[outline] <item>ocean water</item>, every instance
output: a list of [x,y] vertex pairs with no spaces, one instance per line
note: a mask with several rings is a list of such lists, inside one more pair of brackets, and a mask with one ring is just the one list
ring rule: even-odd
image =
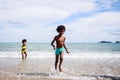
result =
[[[67,55],[65,52],[65,57],[70,58],[120,58],[120,43],[66,43],[66,45],[70,53],[70,55]],[[27,50],[28,58],[49,58],[47,57],[51,58],[54,57],[55,52],[50,44],[51,43],[27,43]],[[21,45],[23,44],[19,43],[0,43],[0,57],[18,58],[21,58]]]
[[68,56],[65,52],[64,58],[64,62],[62,65],[63,71],[62,73],[54,71],[55,52],[50,44],[51,43],[27,43],[27,49],[28,59],[26,60],[22,60],[21,57],[21,43],[0,43],[0,74],[1,74],[0,78],[4,80],[10,80],[9,79],[9,77],[15,78],[16,80],[20,80],[24,78],[26,80],[30,79],[30,80],[46,78],[49,80],[53,79],[55,80],[59,79],[60,80],[62,79],[67,80],[120,80],[120,44],[118,43],[66,43],[66,45],[68,49],[70,52],[70,54]]

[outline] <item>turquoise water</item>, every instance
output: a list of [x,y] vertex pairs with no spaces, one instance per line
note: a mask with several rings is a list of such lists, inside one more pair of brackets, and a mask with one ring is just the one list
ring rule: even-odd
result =
[[[39,79],[37,78],[42,76],[41,75],[35,76],[30,75],[30,76],[21,73],[24,73],[46,73],[46,71],[49,75],[50,79],[55,77],[56,78],[60,79],[64,77],[67,79],[69,78],[75,80],[93,80],[103,79],[106,80],[106,78],[112,78],[110,80],[113,78],[115,79],[120,73],[120,44],[118,43],[67,43],[66,45],[71,53],[69,55],[65,54],[64,57],[64,61],[63,68],[64,72],[63,73],[58,75],[54,75],[56,71],[54,69],[55,52],[50,44],[51,43],[27,43],[27,51],[28,57],[27,55],[27,60],[21,60],[21,45],[23,44],[19,43],[0,43],[0,67],[1,69],[0,74],[2,75],[19,77],[25,77],[28,79],[29,79],[28,77],[33,77]],[[43,78],[46,78],[46,75],[45,77],[42,75]],[[21,74],[17,75],[15,75],[19,73]],[[113,77],[112,77],[110,76],[115,76],[115,78]],[[16,59],[16,58],[20,58],[20,59]],[[33,59],[34,58],[36,59]],[[102,76],[104,77],[101,77]],[[105,79],[104,78],[105,76]]]
[[[102,54],[100,53],[105,54],[120,54],[120,43],[66,43],[66,45],[70,53],[71,54],[75,54],[73,55],[78,54],[84,54],[82,53],[87,54],[89,53],[94,54]],[[51,43],[27,43],[27,51],[29,54],[33,54],[33,53],[38,56],[40,56],[42,55],[42,57],[45,53],[50,56],[52,55],[49,53],[54,53],[54,51],[51,45],[49,44]],[[0,43],[0,57],[7,56],[7,58],[9,54],[9,56],[13,55],[12,56],[16,53],[21,53],[21,45],[23,44],[19,43]]]
[[[66,44],[67,48],[71,51],[69,52],[78,52],[76,53],[83,52],[116,52],[120,53],[120,44],[118,43],[68,43]],[[27,49],[28,51],[32,51],[33,53],[33,51],[44,52],[52,52],[53,50],[52,45],[51,47],[50,43],[28,43],[27,45]],[[0,52],[19,52],[21,49],[21,45],[23,44],[19,43],[0,43]]]

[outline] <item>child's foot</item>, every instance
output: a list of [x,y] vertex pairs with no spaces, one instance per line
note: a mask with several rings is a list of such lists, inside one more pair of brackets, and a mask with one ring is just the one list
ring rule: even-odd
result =
[[59,68],[59,72],[62,72],[62,68],[60,66]]
[[55,73],[57,73],[57,69],[55,69]]

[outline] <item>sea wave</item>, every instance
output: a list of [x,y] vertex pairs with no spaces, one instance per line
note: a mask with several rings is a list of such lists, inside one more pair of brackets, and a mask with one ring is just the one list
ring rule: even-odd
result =
[[[98,53],[94,52],[90,53],[82,52],[84,53],[72,53],[68,54],[64,53],[64,57],[67,58],[73,58],[78,59],[76,58],[82,59],[86,58],[87,59],[91,58],[90,59],[107,58],[120,58],[120,54],[118,53],[112,53],[114,54],[110,53]],[[55,57],[55,53],[53,52],[29,52],[27,53],[28,55],[27,59],[28,58],[54,58]],[[21,53],[19,52],[0,52],[0,58],[21,58]]]

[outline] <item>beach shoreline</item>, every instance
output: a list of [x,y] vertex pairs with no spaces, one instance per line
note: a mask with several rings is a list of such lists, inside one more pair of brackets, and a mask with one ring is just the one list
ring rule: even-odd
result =
[[63,72],[58,72],[56,73],[54,69],[54,58],[31,59],[23,60],[19,58],[0,58],[0,75],[1,73],[0,79],[3,80],[36,80],[40,79],[41,80],[77,80],[75,79],[80,80],[106,80],[120,79],[120,58],[116,58],[102,59],[83,59],[79,59],[65,58],[62,67],[63,65]]

